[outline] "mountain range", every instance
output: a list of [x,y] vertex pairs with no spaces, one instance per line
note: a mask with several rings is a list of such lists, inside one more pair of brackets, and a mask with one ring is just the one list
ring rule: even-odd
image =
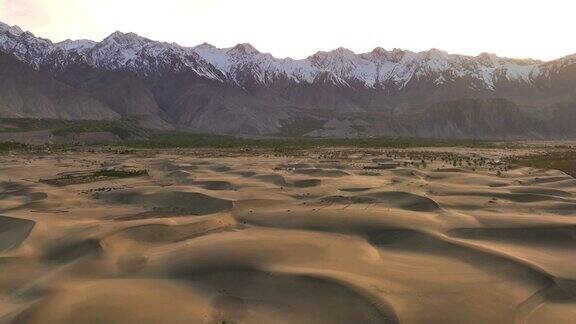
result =
[[242,135],[272,135],[329,137],[394,136],[522,139],[527,138],[576,138],[576,54],[547,62],[529,59],[511,59],[485,53],[475,56],[454,55],[435,49],[423,52],[377,48],[368,53],[356,54],[344,48],[314,54],[305,59],[276,58],[269,54],[260,52],[249,44],[239,44],[230,48],[218,48],[205,43],[194,47],[185,47],[172,43],[154,41],[132,33],[115,32],[100,42],[85,40],[68,40],[56,43],[0,22],[0,118],[113,119],[136,115],[143,126],[161,129],[185,129],[202,132]]

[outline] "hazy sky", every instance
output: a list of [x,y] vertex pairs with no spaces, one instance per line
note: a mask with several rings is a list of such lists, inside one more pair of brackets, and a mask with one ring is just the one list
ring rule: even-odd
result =
[[553,59],[576,52],[576,42],[574,38],[576,1],[571,0],[320,0],[0,0],[0,21],[19,26],[36,34],[56,41],[83,38],[100,40],[114,31],[133,32],[149,38],[191,46],[206,42],[223,48],[246,42],[251,43],[261,51],[269,52],[279,57],[303,58],[319,50],[329,50],[342,46],[357,52],[367,52],[378,46],[388,49],[399,48],[417,51],[438,48],[454,53],[475,55],[482,52],[492,52],[502,56]]

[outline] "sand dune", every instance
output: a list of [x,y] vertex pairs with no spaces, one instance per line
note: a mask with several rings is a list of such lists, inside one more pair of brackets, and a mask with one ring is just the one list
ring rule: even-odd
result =
[[0,216],[0,252],[8,251],[17,247],[26,239],[32,230],[36,222],[24,219]]
[[[0,157],[0,323],[409,323],[572,323],[576,312],[576,180],[558,171],[516,168],[499,175],[488,168],[445,167],[442,162],[429,162],[426,168],[399,163],[397,169],[363,169],[377,161],[389,161],[389,157],[363,154],[328,160],[319,159],[317,154],[282,157],[264,153],[198,152],[145,152],[129,154],[95,153],[62,153],[58,155]],[[125,166],[149,170],[147,175],[54,186],[38,180],[84,170],[95,170],[104,166]]]

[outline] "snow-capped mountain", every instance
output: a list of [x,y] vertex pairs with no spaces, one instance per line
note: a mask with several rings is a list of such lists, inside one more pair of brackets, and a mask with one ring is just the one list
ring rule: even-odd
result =
[[249,44],[240,44],[232,48],[219,49],[207,44],[202,44],[192,49],[204,59],[212,64],[235,81],[237,73],[246,69],[252,69],[258,80],[264,84],[272,82],[279,76],[285,76],[299,83],[303,82],[312,83],[317,75],[328,72],[334,75],[334,82],[343,85],[361,84],[368,88],[381,88],[392,85],[402,88],[415,78],[433,75],[437,84],[452,81],[458,78],[469,77],[479,81],[486,89],[493,89],[498,79],[505,78],[510,81],[531,82],[539,73],[538,67],[542,62],[531,60],[520,60],[500,58],[492,54],[482,54],[477,57],[454,55],[435,49],[425,52],[416,53],[395,49],[390,52],[378,47],[370,53],[356,54],[344,47],[328,52],[319,52],[303,60],[278,59],[268,54],[261,53]]
[[0,22],[0,50],[6,53],[14,55],[18,59],[31,65],[35,68],[38,68],[48,53],[49,53],[54,49],[54,45],[48,40],[35,37],[32,33],[22,31],[18,26],[9,26]]
[[[304,59],[279,58],[259,51],[250,44],[239,44],[230,48],[218,48],[206,43],[193,47],[184,47],[174,43],[159,42],[131,33],[116,32],[99,42],[87,40],[67,40],[56,44],[15,27],[0,23],[0,50],[42,73],[47,73],[60,82],[91,94],[120,114],[150,114],[176,125],[210,131],[268,133],[280,130],[286,123],[301,119],[319,119],[317,111],[331,111],[332,117],[347,118],[350,114],[363,115],[364,121],[350,121],[353,130],[355,122],[378,124],[372,116],[391,113],[412,114],[442,102],[464,98],[503,98],[536,110],[552,107],[557,103],[576,102],[575,80],[576,54],[550,62],[526,59],[511,59],[485,53],[476,56],[454,55],[435,49],[422,52],[377,48],[368,53],[357,54],[345,48],[318,52]],[[206,123],[218,118],[223,114],[236,117],[229,121]],[[131,91],[121,91],[127,86]],[[380,130],[371,133],[387,133]]]
[[476,81],[487,89],[494,89],[496,83],[503,78],[510,81],[531,82],[539,75],[541,62],[533,60],[522,60],[502,58],[492,54],[482,54],[476,57],[449,54],[436,49],[417,53],[395,49],[390,52],[378,47],[370,53],[356,54],[344,47],[328,52],[318,52],[303,60],[279,59],[267,53],[262,53],[249,44],[239,44],[231,48],[220,49],[205,43],[192,48],[183,47],[173,43],[156,42],[132,33],[115,32],[100,42],[85,40],[68,40],[56,44],[23,31],[18,27],[13,27],[0,23],[0,49],[37,68],[46,65],[65,65],[68,61],[81,59],[88,65],[108,69],[129,69],[144,75],[154,72],[162,66],[168,66],[174,71],[191,71],[203,77],[224,82],[231,81],[241,85],[247,71],[252,75],[254,80],[263,85],[271,84],[279,78],[287,78],[298,83],[313,83],[317,75],[328,72],[334,75],[333,81],[343,86],[361,84],[368,88],[381,88],[393,85],[401,89],[412,80],[431,76],[437,85],[466,77]]

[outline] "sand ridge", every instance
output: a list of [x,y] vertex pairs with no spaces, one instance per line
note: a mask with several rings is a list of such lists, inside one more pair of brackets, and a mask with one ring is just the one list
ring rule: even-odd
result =
[[[500,175],[488,168],[455,167],[430,160],[425,167],[398,161],[397,169],[365,169],[376,161],[390,161],[386,155],[360,154],[327,159],[313,155],[297,156],[252,155],[228,156],[226,151],[211,153],[161,152],[118,154],[104,152],[84,153],[81,160],[74,154],[1,157],[0,192],[0,323],[513,323],[571,322],[576,311],[576,181],[560,171],[514,168]],[[149,170],[147,175],[58,186],[38,182],[55,175],[114,166],[127,166]]]

